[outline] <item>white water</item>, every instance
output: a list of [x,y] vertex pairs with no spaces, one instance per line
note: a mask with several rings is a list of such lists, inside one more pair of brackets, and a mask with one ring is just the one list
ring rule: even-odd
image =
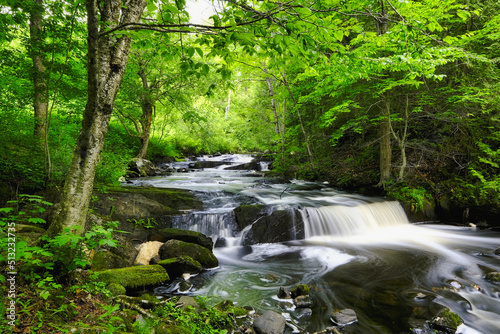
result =
[[[299,323],[310,331],[317,331],[330,326],[329,313],[338,308],[352,308],[357,312],[359,321],[352,333],[397,333],[409,331],[408,319],[415,318],[430,320],[434,303],[448,307],[462,318],[465,324],[460,327],[458,333],[469,334],[487,334],[500,333],[500,287],[484,278],[486,273],[500,270],[500,257],[493,253],[500,245],[500,235],[496,232],[438,225],[411,225],[399,204],[338,191],[319,184],[295,181],[287,184],[268,183],[261,172],[225,170],[226,167],[249,162],[251,157],[225,156],[227,165],[186,173],[176,173],[171,176],[137,180],[136,183],[144,183],[159,187],[189,189],[197,192],[206,205],[203,211],[191,212],[179,218],[177,227],[196,230],[216,238],[221,236],[232,241],[231,247],[214,249],[221,265],[217,269],[190,279],[195,285],[190,294],[211,295],[232,300],[240,305],[252,305],[259,311],[270,309],[280,310],[276,295],[280,286],[291,287],[299,283],[306,283],[311,286],[316,305],[313,309],[313,317],[309,322]],[[269,211],[298,208],[304,221],[305,239],[278,244],[264,244],[245,247],[238,246],[240,232],[235,231],[232,210],[240,204],[266,204]],[[417,298],[418,293],[427,297],[423,299]]]

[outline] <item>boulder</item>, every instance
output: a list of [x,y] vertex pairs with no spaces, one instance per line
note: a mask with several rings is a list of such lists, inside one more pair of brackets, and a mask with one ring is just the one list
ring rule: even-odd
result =
[[290,290],[291,296],[293,298],[297,298],[295,297],[309,295],[310,293],[310,289],[308,285],[306,284],[300,284],[298,285],[297,285]]
[[313,306],[313,302],[310,296],[308,295],[300,295],[302,296],[297,296],[297,297],[293,299],[294,303],[297,308],[309,308]]
[[344,326],[352,324],[356,322],[357,322],[357,316],[354,310],[350,309],[341,309],[343,310],[333,312],[330,318],[332,322],[340,326]]
[[170,280],[166,271],[162,266],[156,265],[150,265],[148,266],[136,266],[95,272],[98,280],[107,284],[116,283],[121,285],[126,288],[135,288],[143,286],[156,285]]
[[198,262],[205,268],[213,268],[218,266],[218,260],[212,252],[206,248],[197,244],[191,243],[186,242],[178,240],[169,240],[163,244],[159,251],[160,259],[163,260],[169,259],[177,257],[184,255],[189,257]]
[[128,167],[129,171],[128,176],[131,177],[136,177],[155,176],[156,174],[155,168],[154,164],[150,161],[145,159],[138,158],[134,158],[129,164]]
[[280,314],[276,312],[272,311],[267,311],[259,317],[254,321],[253,327],[258,334],[283,334],[285,329],[286,323],[286,319]]
[[157,264],[165,268],[170,277],[174,278],[181,277],[185,273],[194,274],[198,274],[203,270],[203,266],[199,262],[194,260],[191,257],[184,255],[176,257],[159,261]]
[[242,244],[245,245],[250,245],[260,243],[276,243],[299,239],[303,239],[305,237],[304,230],[304,225],[300,213],[296,210],[280,210],[272,213],[271,215],[262,217],[254,223],[244,238]]
[[152,232],[149,237],[149,241],[158,241],[164,243],[170,240],[178,240],[186,242],[191,243],[197,244],[206,248],[211,251],[213,248],[213,243],[212,239],[208,237],[201,233],[193,231],[187,230],[178,229],[170,228],[163,228]]
[[292,299],[292,296],[290,291],[285,287],[280,287],[278,294],[278,298],[283,299]]
[[458,327],[463,323],[462,319],[455,313],[450,311],[450,309],[446,308],[440,312],[436,317],[434,317],[431,323],[431,328],[442,331],[446,333],[452,334],[456,332]]
[[130,265],[129,261],[115,254],[109,250],[104,249],[96,252],[92,259],[92,270],[96,271],[100,271],[108,269],[112,269],[128,267]]
[[486,279],[492,282],[499,283],[500,283],[500,272],[489,272],[491,273],[487,273],[485,276]]
[[134,265],[149,265],[151,260],[155,258],[156,256],[157,260],[154,262],[158,262],[159,258],[159,250],[163,243],[158,241],[150,241],[139,245],[138,250],[138,254],[136,258],[135,257]]
[[265,206],[260,204],[258,205],[243,205],[238,207],[233,210],[235,218],[239,231],[242,231],[246,227],[250,225],[258,219],[266,215]]

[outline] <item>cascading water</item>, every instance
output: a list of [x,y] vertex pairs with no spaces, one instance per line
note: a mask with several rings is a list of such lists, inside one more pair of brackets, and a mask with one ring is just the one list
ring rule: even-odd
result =
[[[186,293],[194,295],[217,296],[214,300],[229,299],[241,306],[250,305],[262,312],[269,309],[282,312],[309,332],[319,331],[332,325],[330,315],[332,311],[344,308],[355,309],[359,323],[349,326],[348,333],[410,333],[410,327],[431,319],[439,307],[446,307],[458,314],[465,323],[458,328],[458,334],[487,334],[500,333],[500,287],[484,278],[486,274],[493,271],[500,272],[500,257],[493,252],[500,246],[500,235],[496,232],[438,225],[411,225],[398,202],[389,202],[341,192],[314,183],[300,182],[277,184],[266,181],[258,170],[230,170],[237,165],[246,166],[252,161],[250,156],[227,155],[215,158],[205,158],[213,167],[186,173],[176,173],[171,176],[136,180],[157,187],[191,189],[206,203],[203,211],[190,212],[175,218],[174,227],[200,231],[215,239],[222,237],[233,241],[214,251],[220,262],[220,267],[191,278],[194,287]],[[269,214],[279,210],[300,211],[305,237],[286,242],[240,246],[241,232],[236,229],[233,209],[244,204],[265,204]],[[276,296],[280,286],[289,288],[299,283],[307,283],[311,288],[311,296],[315,302],[312,308],[312,317],[303,321],[295,312],[283,307]],[[420,328],[416,333],[433,333]],[[196,161],[188,161],[183,164],[188,166]]]

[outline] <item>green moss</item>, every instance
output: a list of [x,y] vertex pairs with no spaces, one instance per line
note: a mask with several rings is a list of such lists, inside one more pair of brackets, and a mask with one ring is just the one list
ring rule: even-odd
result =
[[485,278],[490,281],[497,283],[500,283],[500,272],[491,272],[487,274],[486,274]]
[[190,243],[177,240],[168,240],[160,249],[160,257],[163,259],[168,259],[178,257],[183,255],[190,257],[201,264],[205,268],[212,268],[218,266],[218,260],[212,252],[206,248],[197,244]]
[[310,295],[310,290],[308,285],[304,284],[299,284],[291,289],[290,291],[293,298],[300,296]]
[[165,268],[170,277],[180,277],[184,273],[197,274],[203,270],[203,266],[197,261],[193,259],[189,256],[178,256],[178,257],[166,259],[159,262],[157,264]]
[[116,283],[111,283],[106,286],[106,287],[110,292],[113,296],[124,295],[126,294],[126,290],[124,286],[120,284]]
[[169,275],[163,267],[158,265],[150,265],[146,266],[139,266],[108,270],[104,271],[96,272],[98,279],[99,280],[108,284],[115,283],[120,284],[126,288],[133,288],[142,286],[158,284],[169,280]]
[[157,241],[166,242],[173,239],[196,244],[203,246],[211,251],[213,248],[213,243],[212,239],[199,232],[187,230],[171,228],[163,228],[154,232],[151,237],[151,241]]

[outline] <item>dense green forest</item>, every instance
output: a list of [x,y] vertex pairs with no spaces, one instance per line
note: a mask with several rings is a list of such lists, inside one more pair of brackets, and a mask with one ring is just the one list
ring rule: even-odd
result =
[[[253,1],[226,0],[205,23],[191,23],[185,0],[86,0],[0,0],[0,125],[0,191],[2,203],[9,201],[21,202],[20,194],[36,194],[53,188],[63,194],[56,218],[50,225],[47,239],[66,234],[85,239],[83,229],[93,188],[118,185],[132,158],[145,158],[157,163],[192,155],[222,153],[264,153],[274,156],[273,172],[284,177],[323,181],[342,189],[377,192],[411,203],[415,212],[427,201],[451,201],[458,207],[487,207],[491,212],[500,208],[500,133],[499,129],[500,97],[500,4],[494,0],[461,0]],[[39,197],[27,197],[38,203]]]

